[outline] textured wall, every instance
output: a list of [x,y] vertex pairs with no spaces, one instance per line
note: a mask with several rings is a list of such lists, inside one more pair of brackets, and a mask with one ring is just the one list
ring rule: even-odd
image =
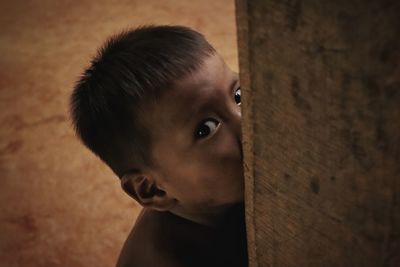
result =
[[163,24],[181,24],[190,26],[204,33],[233,69],[237,69],[234,11],[234,2],[229,0],[175,1],[157,1],[153,0],[139,1],[130,0],[37,1],[16,0],[0,2],[0,110],[0,267],[27,266],[35,267],[42,266],[113,266],[123,242],[135,220],[140,207],[123,193],[117,180],[108,169],[76,140],[67,117],[68,99],[73,83],[96,49],[107,36],[127,27],[150,23]]
[[400,2],[396,0],[345,1],[297,0],[288,1],[274,0],[237,0],[240,66],[243,97],[243,133],[246,186],[249,254],[252,267],[277,266],[281,267],[298,266],[316,267],[325,266],[381,266],[400,267],[400,49]]

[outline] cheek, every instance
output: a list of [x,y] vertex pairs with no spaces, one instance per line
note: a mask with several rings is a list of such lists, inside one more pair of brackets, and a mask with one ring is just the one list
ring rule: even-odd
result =
[[175,149],[173,154],[168,146],[158,150],[159,155],[163,155],[161,160],[162,172],[166,179],[164,185],[166,190],[172,195],[184,203],[194,205],[215,205],[236,202],[242,200],[243,190],[243,175],[240,148],[237,140],[233,134],[229,136],[229,132],[222,132],[207,142],[189,151],[183,152]]
[[228,196],[234,194],[240,194],[243,189],[243,170],[240,146],[240,144],[236,138],[232,135],[221,135],[216,138],[215,142],[206,154],[208,164],[210,166],[210,175],[206,180],[210,179],[210,187],[213,186],[221,196]]
[[223,129],[222,129],[220,134],[214,138],[213,142],[211,143],[210,148],[208,153],[212,154],[214,159],[217,159],[222,162],[226,162],[228,164],[236,164],[241,163],[241,152],[240,143],[238,139],[231,133]]

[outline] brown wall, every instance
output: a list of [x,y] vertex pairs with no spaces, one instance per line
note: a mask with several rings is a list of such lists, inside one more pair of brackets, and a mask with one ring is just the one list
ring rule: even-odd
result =
[[90,1],[26,1],[21,0],[0,2],[0,124],[0,266],[75,266],[113,266],[123,242],[141,208],[123,193],[111,171],[77,141],[71,128],[68,116],[68,98],[75,80],[103,40],[108,36],[124,28],[150,23],[161,24],[180,24],[190,26],[204,33],[233,69],[237,70],[236,32],[234,18],[234,4],[232,0],[172,1],[143,0],[109,1],[104,0]]

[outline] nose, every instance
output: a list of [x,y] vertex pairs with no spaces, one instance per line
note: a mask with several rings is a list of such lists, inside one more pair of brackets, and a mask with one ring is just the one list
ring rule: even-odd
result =
[[230,109],[230,113],[229,115],[230,119],[229,123],[234,135],[235,135],[238,145],[240,151],[241,159],[243,159],[242,142],[242,133],[241,122],[242,118],[241,113],[241,107],[236,105],[235,105]]
[[240,106],[237,106],[232,112],[231,119],[232,117],[231,121],[232,127],[235,133],[235,134],[240,142],[242,141],[242,133],[241,122],[242,118],[241,114],[241,110]]

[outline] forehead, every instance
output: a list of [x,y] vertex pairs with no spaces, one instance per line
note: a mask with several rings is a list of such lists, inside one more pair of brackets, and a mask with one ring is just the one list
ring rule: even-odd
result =
[[151,129],[162,128],[173,125],[177,125],[182,117],[183,113],[192,111],[206,103],[206,101],[220,93],[220,88],[224,88],[232,79],[233,73],[226,65],[218,54],[206,58],[198,70],[181,80],[175,82],[172,88],[169,88],[157,101],[152,104],[150,115],[145,118],[146,122],[151,124],[149,128]]
[[176,93],[185,94],[194,94],[199,91],[193,89],[207,89],[210,87],[221,86],[224,82],[230,70],[222,59],[218,54],[216,54],[206,58],[201,66],[195,72],[181,80],[175,82],[174,88]]

